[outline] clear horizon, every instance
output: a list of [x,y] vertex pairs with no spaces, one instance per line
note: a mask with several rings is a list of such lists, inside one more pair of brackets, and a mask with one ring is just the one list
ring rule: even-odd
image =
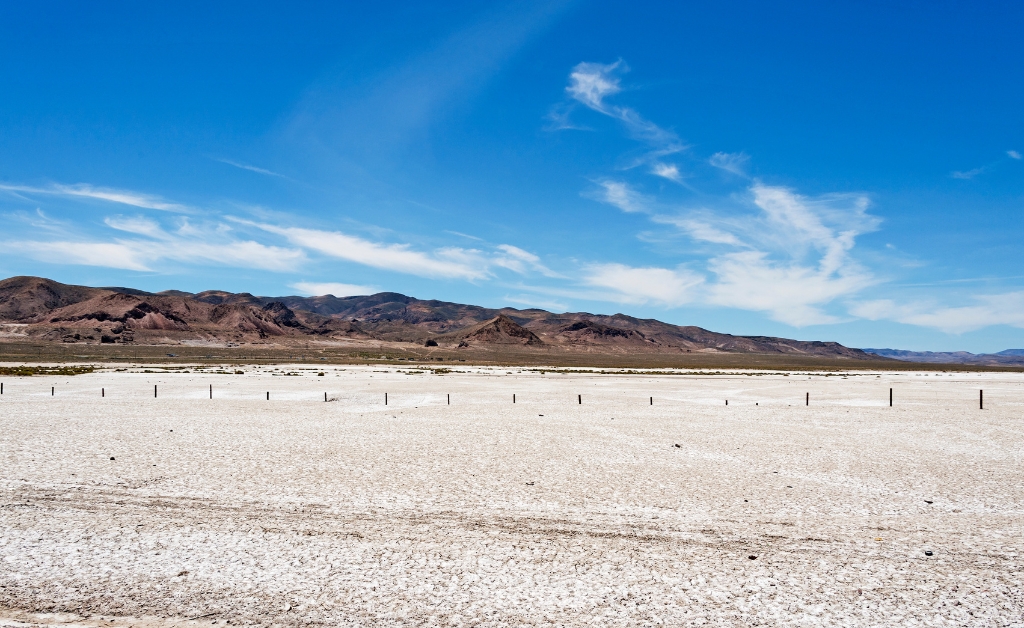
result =
[[0,276],[35,275],[75,284],[196,292],[212,289],[272,296],[390,292],[475,305],[626,314],[733,334],[831,340],[854,347],[985,353],[1024,347],[1024,272],[1020,264],[1024,227],[1024,123],[1021,119],[1024,7],[1009,3],[898,6],[808,3],[641,6],[618,2],[354,6],[259,4],[91,5],[58,2],[0,6],[0,218]]

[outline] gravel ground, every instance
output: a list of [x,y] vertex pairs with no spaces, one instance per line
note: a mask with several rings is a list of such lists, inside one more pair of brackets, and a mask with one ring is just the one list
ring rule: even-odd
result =
[[[442,375],[366,367],[325,367],[323,378],[314,371],[248,367],[244,375],[105,371],[69,378],[5,378],[0,404],[0,610],[0,625],[152,626],[229,624],[432,625],[1024,626],[1021,550],[1024,545],[1024,374],[918,373],[695,375],[608,375],[472,368]],[[985,410],[978,410],[978,389],[985,389]]]

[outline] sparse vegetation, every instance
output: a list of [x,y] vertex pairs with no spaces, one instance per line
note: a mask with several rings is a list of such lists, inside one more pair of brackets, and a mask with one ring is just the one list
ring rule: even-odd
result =
[[17,366],[15,367],[0,367],[0,375],[15,376],[59,375],[60,376],[71,376],[90,373],[96,369],[92,366],[63,366],[57,367],[35,366]]

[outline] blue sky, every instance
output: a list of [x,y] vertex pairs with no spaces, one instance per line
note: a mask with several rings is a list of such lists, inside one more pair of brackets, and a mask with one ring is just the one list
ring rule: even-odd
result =
[[984,352],[1024,346],[1024,80],[1024,5],[1017,3],[858,3],[631,3],[627,2],[427,3],[4,3],[0,12],[0,275],[33,274],[73,283],[187,290],[222,289],[269,295],[390,291],[473,304],[629,314],[734,333],[835,340],[851,346]]

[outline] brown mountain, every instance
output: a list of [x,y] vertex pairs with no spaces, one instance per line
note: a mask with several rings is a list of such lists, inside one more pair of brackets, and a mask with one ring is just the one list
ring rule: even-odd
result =
[[473,343],[500,344],[535,346],[543,344],[540,338],[531,331],[522,326],[505,314],[500,314],[494,318],[455,333],[439,336],[434,340],[459,340],[459,347],[466,347]]
[[866,360],[879,358],[834,342],[802,341],[773,337],[724,335],[693,326],[678,326],[651,319],[640,319],[622,314],[609,316],[586,313],[556,314],[538,309],[489,308],[423,299],[387,292],[364,296],[266,297],[212,290],[195,294],[178,291],[152,293],[123,287],[96,288],[68,285],[37,277],[15,277],[0,281],[0,319],[9,340],[24,337],[64,342],[154,344],[188,342],[288,342],[290,338],[318,337],[325,340],[373,343],[415,343],[420,346],[430,339],[444,347],[520,346],[525,350],[612,353],[664,353],[709,352],[781,354]]

